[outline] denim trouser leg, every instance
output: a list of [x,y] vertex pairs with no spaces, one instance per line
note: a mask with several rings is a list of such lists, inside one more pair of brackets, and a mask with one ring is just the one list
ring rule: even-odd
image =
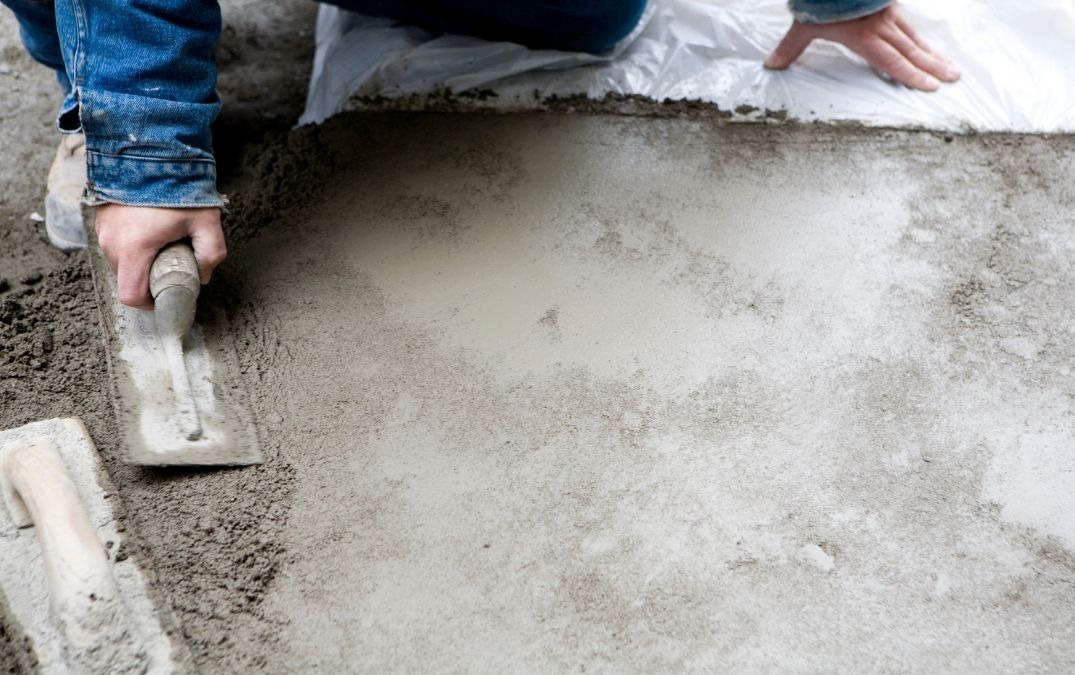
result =
[[20,34],[24,45],[32,58],[55,71],[59,82],[65,94],[70,91],[71,85],[66,71],[56,22],[55,7],[53,1],[29,0],[0,0],[13,11],[20,26]]
[[361,13],[392,18],[435,31],[471,35],[493,40],[515,41],[533,47],[597,53],[607,50],[630,33],[640,21],[648,0],[328,0],[324,1]]
[[87,196],[91,202],[108,202],[140,206],[181,207],[220,206],[210,128],[220,108],[213,51],[222,26],[218,0],[0,0],[16,12],[26,47],[33,57],[63,73],[67,91],[58,124],[63,132],[84,132],[87,161]]

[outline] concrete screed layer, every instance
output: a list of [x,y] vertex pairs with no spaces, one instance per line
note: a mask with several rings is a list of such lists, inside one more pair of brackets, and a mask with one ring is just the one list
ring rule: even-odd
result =
[[[267,454],[265,467],[195,474],[121,469],[106,412],[90,424],[124,504],[128,544],[150,575],[158,601],[173,607],[203,672],[654,671],[708,670],[1065,672],[1075,668],[1075,465],[1071,429],[1075,272],[1072,268],[1073,139],[966,137],[814,127],[727,126],[706,120],[570,116],[368,115],[343,117],[252,153],[233,182],[232,257],[205,297],[230,309]],[[41,286],[82,283],[76,260]]]
[[265,429],[295,473],[286,525],[279,533],[286,559],[261,599],[266,616],[285,617],[267,671],[577,670],[1066,671],[1075,665],[1075,455],[1072,451],[1073,164],[1071,139],[965,138],[818,128],[721,127],[705,121],[536,116],[353,116],[293,137],[292,152],[331,166],[319,191],[300,200],[230,262],[246,293],[245,340],[259,347],[260,405],[275,415]]

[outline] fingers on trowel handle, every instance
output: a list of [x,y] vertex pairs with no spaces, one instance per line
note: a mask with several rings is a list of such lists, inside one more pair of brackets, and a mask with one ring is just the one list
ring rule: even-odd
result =
[[188,289],[196,298],[200,290],[200,275],[194,252],[189,243],[182,241],[169,244],[160,251],[152,264],[150,272],[150,291],[155,300],[164,289],[174,286],[178,286]]

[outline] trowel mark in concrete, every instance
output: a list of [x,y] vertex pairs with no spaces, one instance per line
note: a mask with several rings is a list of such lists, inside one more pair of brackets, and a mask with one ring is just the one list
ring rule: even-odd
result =
[[[346,168],[301,212],[237,257],[261,318],[246,325],[252,343],[289,345],[265,371],[261,396],[289,418],[298,473],[288,541],[293,553],[265,605],[292,620],[272,662],[314,669],[453,669],[476,663],[533,670],[588,668],[683,669],[1017,669],[1032,663],[1055,669],[1074,661],[1070,585],[1040,582],[1042,575],[1071,582],[1073,569],[1032,533],[1006,523],[979,500],[991,435],[1039,403],[1035,397],[1007,396],[1002,384],[1035,374],[1035,363],[953,361],[953,354],[988,345],[953,324],[949,295],[990,217],[989,162],[1004,151],[973,139],[946,145],[932,136],[819,130],[725,129],[690,122],[585,118],[428,117],[346,118],[315,132]],[[963,176],[966,205],[929,192],[946,169]],[[436,210],[394,213],[400,194]],[[556,336],[540,319],[556,307]],[[978,415],[984,402],[1004,415]]]

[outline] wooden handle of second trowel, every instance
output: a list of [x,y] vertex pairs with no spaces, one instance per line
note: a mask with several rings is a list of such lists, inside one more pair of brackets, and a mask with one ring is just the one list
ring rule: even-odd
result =
[[193,249],[188,243],[182,241],[169,244],[159,252],[150,269],[150,288],[152,296],[155,300],[162,291],[170,287],[177,286],[185,288],[197,297],[201,288],[199,270]]

